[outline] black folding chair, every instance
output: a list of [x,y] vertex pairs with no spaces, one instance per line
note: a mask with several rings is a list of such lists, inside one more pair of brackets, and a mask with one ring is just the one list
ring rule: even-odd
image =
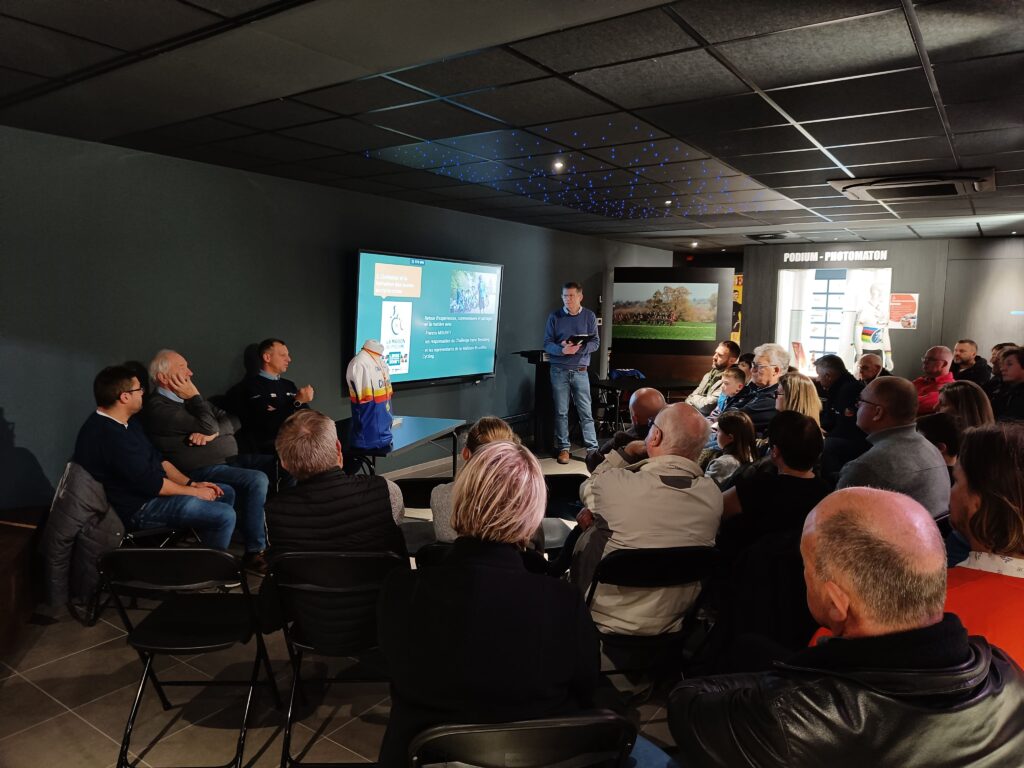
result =
[[581,485],[588,479],[588,475],[575,473],[571,474],[558,474],[544,475],[548,493],[545,517],[556,517],[573,521],[582,507],[579,497]]
[[610,711],[600,711],[583,715],[522,721],[499,724],[446,725],[431,728],[419,734],[409,745],[409,764],[415,768],[458,765],[462,768],[551,768],[556,765],[577,768],[616,768],[626,765],[636,739],[636,728],[632,723]]
[[402,492],[404,504],[410,508],[425,509],[430,507],[430,497],[434,488],[440,485],[452,482],[453,477],[442,477],[420,478],[399,478],[394,481]]
[[[282,748],[281,766],[305,765],[290,754],[290,743],[296,693],[301,693],[301,665],[304,652],[336,657],[356,656],[377,648],[377,600],[386,578],[395,569],[409,569],[408,559],[391,552],[375,553],[347,552],[292,552],[274,558],[269,573],[280,601],[287,647],[293,670],[293,676]],[[387,680],[385,674],[371,676],[342,675],[324,678],[325,682],[358,682]]]
[[414,555],[417,570],[430,567],[442,564],[453,549],[453,544],[449,542],[436,542],[420,548]]
[[[238,561],[228,553],[204,548],[172,549],[135,548],[115,550],[104,555],[100,563],[100,573],[112,596],[128,633],[126,642],[138,652],[144,668],[126,726],[116,768],[126,768],[131,735],[147,679],[151,682],[165,710],[172,707],[164,691],[165,686],[195,686],[224,685],[247,686],[247,695],[235,755],[230,765],[241,768],[249,713],[254,686],[269,686],[276,706],[280,709],[281,703],[259,627],[256,611]],[[153,669],[153,660],[156,654],[197,654],[223,650],[238,644],[247,644],[255,636],[256,652],[249,680],[178,680],[161,682]],[[136,627],[125,609],[124,598],[142,595],[162,600]],[[234,583],[241,583],[243,593],[208,592]],[[266,672],[267,681],[259,681],[261,664]]]
[[[599,584],[627,587],[652,589],[686,585],[699,582],[703,588],[719,561],[720,552],[712,547],[673,547],[626,550],[616,550],[605,555],[598,564],[585,599],[589,608],[592,603]],[[645,672],[655,669],[678,666],[682,661],[682,649],[687,637],[689,626],[700,605],[699,595],[682,616],[682,629],[676,632],[648,636],[601,633],[602,648],[605,656],[616,665],[612,673]]]

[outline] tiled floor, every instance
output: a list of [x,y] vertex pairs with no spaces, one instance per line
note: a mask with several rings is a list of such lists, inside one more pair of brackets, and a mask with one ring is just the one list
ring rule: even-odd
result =
[[[114,764],[141,670],[139,658],[125,643],[125,634],[115,610],[108,610],[94,627],[84,627],[67,616],[53,623],[33,623],[17,651],[0,659],[0,765],[4,768],[108,768]],[[138,766],[211,765],[227,763],[234,751],[243,701],[243,689],[208,687],[167,689],[174,708],[164,712],[152,688],[148,686],[132,740],[132,757]],[[344,683],[327,689],[314,683],[307,686],[307,704],[300,709],[300,722],[293,730],[293,754],[311,762],[375,762],[389,713],[388,691],[385,683]],[[166,679],[247,679],[255,646],[251,644],[214,654],[179,658],[161,657],[157,670]],[[256,693],[245,750],[246,767],[279,765],[284,712],[275,710],[267,691]],[[662,704],[655,699],[630,712],[648,737],[663,745],[671,745]],[[283,698],[292,680],[281,632],[267,637],[267,646]],[[352,660],[313,660],[304,664],[304,677],[342,668]],[[585,468],[578,461],[564,467],[547,458],[542,463],[546,472],[584,472]]]

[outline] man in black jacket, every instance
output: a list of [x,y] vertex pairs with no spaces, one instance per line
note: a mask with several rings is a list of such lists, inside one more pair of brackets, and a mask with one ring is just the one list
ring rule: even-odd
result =
[[281,339],[267,338],[257,345],[261,369],[241,382],[244,400],[242,407],[242,420],[246,436],[258,452],[274,454],[274,441],[279,429],[286,419],[298,410],[308,408],[315,395],[312,385],[299,387],[292,381],[281,377],[289,368],[291,359],[288,348]]
[[858,766],[875,764],[905,768],[955,766],[1019,766],[1024,744],[1024,674],[1004,653],[979,637],[970,637],[955,614],[944,614],[946,558],[939,532],[928,512],[906,496],[867,488],[839,490],[820,503],[806,520],[801,544],[810,610],[834,636],[796,654],[769,673],[687,680],[671,692],[668,722],[680,750],[680,763],[687,766]]
[[953,365],[951,369],[956,381],[965,380],[971,381],[983,387],[992,377],[993,371],[986,359],[977,355],[978,348],[976,342],[970,339],[961,339],[956,344],[953,350],[954,354]]

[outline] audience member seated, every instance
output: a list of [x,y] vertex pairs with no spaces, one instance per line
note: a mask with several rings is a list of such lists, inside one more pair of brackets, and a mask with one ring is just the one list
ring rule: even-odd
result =
[[642,440],[646,437],[650,422],[654,417],[666,404],[665,397],[659,390],[647,386],[636,390],[630,397],[628,406],[631,424],[627,430],[616,431],[612,438],[603,443],[598,449],[589,451],[586,456],[585,461],[588,471],[592,472],[612,450],[616,450],[635,440]]
[[723,493],[723,520],[719,536],[719,547],[734,554],[765,535],[801,527],[807,514],[829,493],[829,487],[815,475],[813,469],[821,454],[824,439],[814,419],[794,411],[779,412],[768,428],[769,458],[777,471],[752,473]]
[[717,421],[716,440],[721,453],[708,464],[704,474],[720,485],[742,466],[752,463],[755,459],[755,446],[756,436],[752,420],[747,414],[741,411],[731,411],[723,414]]
[[775,400],[779,379],[789,366],[789,355],[779,344],[768,343],[756,347],[754,351],[754,360],[751,366],[751,381],[736,398],[736,402],[729,406],[729,410],[737,408],[746,412],[750,415],[759,436],[763,434],[776,411]]
[[820,424],[826,434],[841,438],[864,440],[864,435],[856,426],[856,402],[866,383],[860,382],[847,370],[844,362],[838,355],[828,354],[817,359],[814,363],[821,397],[821,411]]
[[754,353],[742,353],[737,360],[737,366],[743,371],[745,378],[745,382],[749,382],[752,376],[752,367],[754,359]]
[[775,396],[775,406],[777,411],[792,411],[811,418],[819,427],[820,432],[820,418],[822,404],[813,382],[809,377],[797,372],[787,372],[780,377]]
[[708,416],[719,402],[719,395],[722,385],[722,375],[725,370],[736,362],[740,354],[740,348],[736,343],[730,340],[726,340],[719,343],[712,358],[712,367],[704,376],[694,391],[686,398],[685,402],[693,406],[703,415]]
[[104,368],[94,379],[93,389],[97,410],[89,416],[79,431],[72,460],[102,484],[108,500],[128,531],[165,526],[192,528],[199,536],[204,546],[222,550],[227,550],[235,527],[234,492],[230,486],[222,486],[209,482],[193,482],[170,462],[161,460],[161,455],[145,436],[139,420],[131,418],[142,410],[143,389],[131,370],[121,366]]
[[928,350],[922,360],[922,367],[923,375],[912,381],[918,395],[918,413],[924,416],[937,410],[939,393],[943,385],[955,381],[950,368],[954,353],[946,346],[935,346]]
[[955,418],[961,431],[966,428],[991,424],[995,421],[990,401],[981,386],[968,380],[950,382],[940,389],[937,412],[949,414]]
[[[714,481],[704,477],[696,461],[710,431],[706,420],[690,405],[678,403],[667,406],[656,416],[645,441],[636,441],[610,454],[581,487],[580,496],[586,508],[578,519],[583,531],[574,548],[570,577],[583,593],[588,589],[599,560],[613,550],[714,545],[722,510],[722,495]],[[600,584],[590,606],[597,628],[617,634],[653,635],[680,630],[682,615],[698,594],[699,584],[653,590]]]
[[309,385],[300,388],[293,382],[282,377],[291,363],[288,347],[279,339],[269,338],[259,343],[258,350],[261,366],[258,372],[247,377],[242,383],[244,406],[241,416],[247,437],[260,453],[272,454],[274,442],[279,429],[286,419],[298,410],[307,408],[314,397],[313,387]]
[[955,345],[953,351],[953,363],[952,372],[956,381],[969,381],[983,387],[992,378],[992,369],[988,361],[977,355],[978,350],[977,343],[970,339],[961,339]]
[[917,419],[916,430],[938,449],[948,469],[951,487],[953,483],[953,468],[956,464],[959,451],[960,437],[962,430],[957,419],[951,414],[947,412],[939,412],[934,414],[930,414]]
[[568,583],[526,571],[520,552],[544,517],[546,490],[539,463],[527,449],[510,442],[496,442],[482,446],[456,477],[451,523],[458,535],[452,553],[438,566],[410,571],[395,571],[387,581],[379,601],[379,642],[391,675],[391,712],[378,765],[388,768],[408,765],[407,748],[413,736],[432,725],[465,722],[498,722],[573,714],[591,706],[599,671],[599,641],[581,594]]
[[907,379],[892,376],[876,378],[863,390],[858,403],[857,424],[866,434],[871,447],[867,452],[845,465],[840,474],[837,488],[867,486],[906,494],[920,503],[935,517],[945,515],[949,507],[948,469],[937,448],[915,430],[918,400],[915,388]]
[[963,437],[959,460],[954,470],[955,482],[950,502],[952,523],[970,544],[970,555],[949,572],[946,610],[958,614],[971,634],[980,634],[1006,650],[1020,664],[1024,664],[1024,472],[1024,424],[1000,424],[968,430]]
[[264,509],[271,475],[275,474],[275,464],[271,456],[240,457],[234,435],[237,425],[234,417],[203,398],[193,380],[193,373],[182,355],[170,349],[159,350],[149,366],[149,377],[155,389],[145,397],[142,419],[148,437],[166,460],[170,461],[193,481],[206,481],[230,485],[235,493],[236,519],[242,521],[249,567],[262,572],[266,566],[262,553],[266,548]]
[[1010,342],[998,343],[992,347],[989,360],[992,371],[992,377],[982,386],[991,401],[995,401],[1002,387],[1002,365],[1001,358],[1003,350],[1018,346],[1014,343]]
[[317,410],[303,409],[289,417],[279,430],[275,444],[282,467],[298,481],[296,485],[281,491],[267,502],[266,513],[272,556],[291,551],[389,551],[406,555],[406,545],[399,526],[404,516],[404,506],[400,489],[391,481],[379,476],[346,476],[342,470],[343,457],[335,422]]
[[1001,384],[999,392],[993,403],[996,418],[1000,421],[1024,420],[1024,349],[1016,347],[1001,349]]
[[[462,451],[462,457],[465,463],[482,446],[491,442],[506,441],[518,444],[520,440],[510,426],[502,419],[490,416],[479,419],[468,431],[465,445]],[[440,542],[453,542],[458,537],[451,525],[452,499],[455,481],[433,487],[430,498],[430,505],[436,538]]]
[[865,353],[857,361],[857,376],[861,382],[865,385],[869,383],[879,376],[890,376],[891,374],[888,370],[883,367],[883,361],[878,355],[871,353]]
[[732,366],[723,373],[722,382],[722,387],[717,405],[706,418],[711,425],[712,431],[707,448],[713,451],[717,446],[717,440],[716,436],[717,424],[722,414],[728,410],[734,412],[740,412],[733,406],[746,385],[746,378],[742,370],[737,366]]
[[678,748],[678,763],[693,768],[716,766],[879,765],[915,768],[1017,764],[1024,745],[1024,676],[1005,654],[980,637],[970,637],[955,614],[943,614],[946,582],[945,556],[939,533],[925,510],[911,500],[884,491],[857,488],[827,496],[806,519],[802,541],[808,604],[814,617],[836,636],[799,652],[766,674],[686,679],[669,696],[668,723]]

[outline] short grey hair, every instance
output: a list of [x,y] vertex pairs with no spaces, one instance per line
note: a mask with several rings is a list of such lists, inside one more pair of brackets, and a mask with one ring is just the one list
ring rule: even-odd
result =
[[[919,625],[943,611],[946,595],[947,566],[944,561],[931,571],[920,571],[907,556],[896,547],[875,535],[860,522],[852,510],[839,510],[817,526],[813,568],[817,578],[822,581],[835,581],[838,575],[850,586],[871,618],[884,626],[900,627],[908,624]],[[932,533],[937,540],[934,547],[942,548],[939,531],[936,526]]]
[[305,409],[292,414],[281,426],[275,441],[275,448],[282,464],[290,474],[298,480],[303,480],[338,466],[338,437],[336,423],[327,416],[315,410]]
[[[710,425],[704,418],[688,420],[697,425],[697,429],[688,429],[681,412],[668,410],[668,415],[662,417],[659,427],[663,435],[662,448],[668,453],[685,457],[696,461],[709,439],[711,430]],[[677,408],[685,406],[700,415],[693,406],[683,403],[679,403],[672,406]]]
[[790,355],[781,345],[773,343],[767,343],[756,347],[753,351],[755,361],[760,357],[767,357],[770,364],[779,368],[782,373],[788,369],[790,361]]
[[159,385],[157,378],[157,374],[166,374],[170,366],[170,356],[178,353],[172,349],[165,348],[160,350],[155,354],[148,367],[149,380],[151,388],[155,390]]

